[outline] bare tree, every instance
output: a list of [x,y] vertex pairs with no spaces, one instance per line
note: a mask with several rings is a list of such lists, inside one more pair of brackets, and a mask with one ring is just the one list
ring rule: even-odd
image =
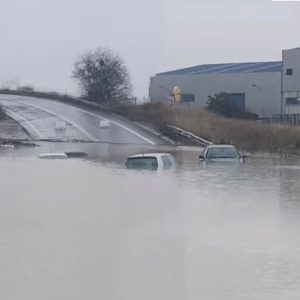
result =
[[78,80],[80,86],[84,97],[88,100],[102,104],[110,104],[118,102],[128,102],[131,96],[131,85],[128,70],[122,58],[109,49],[105,48],[98,48],[94,51],[90,51],[82,54],[74,65],[73,77]]

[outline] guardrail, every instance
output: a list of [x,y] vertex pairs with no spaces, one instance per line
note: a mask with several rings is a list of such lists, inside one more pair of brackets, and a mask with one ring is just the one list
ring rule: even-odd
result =
[[203,146],[205,146],[213,144],[213,143],[198,136],[192,133],[182,129],[175,126],[169,125],[167,125],[167,127],[173,130],[177,133],[185,137],[192,139],[192,140],[197,142]]

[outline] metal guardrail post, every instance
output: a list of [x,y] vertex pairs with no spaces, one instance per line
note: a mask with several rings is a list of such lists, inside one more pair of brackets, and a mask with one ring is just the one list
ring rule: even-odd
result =
[[177,133],[183,136],[191,139],[197,142],[202,145],[206,146],[207,145],[213,144],[213,143],[202,138],[192,133],[175,126],[169,125],[167,125],[167,127],[172,129],[173,130]]

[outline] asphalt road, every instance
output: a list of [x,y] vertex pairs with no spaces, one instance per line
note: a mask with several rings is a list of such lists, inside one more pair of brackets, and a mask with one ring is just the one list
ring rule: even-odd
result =
[[[34,140],[56,140],[67,141],[76,140],[88,142],[123,143],[124,144],[149,144],[153,145],[166,144],[166,142],[158,136],[146,130],[132,122],[121,119],[119,117],[85,108],[81,108],[71,105],[51,100],[22,96],[0,95],[0,103],[4,108],[9,116],[17,121],[27,132],[30,137]],[[100,122],[107,119],[110,123],[110,127],[106,128],[100,128]]]

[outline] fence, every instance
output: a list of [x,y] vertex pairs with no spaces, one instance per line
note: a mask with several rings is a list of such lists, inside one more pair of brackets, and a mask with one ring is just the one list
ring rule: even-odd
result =
[[277,114],[273,115],[270,121],[272,122],[270,123],[277,123],[287,125],[296,126],[300,126],[300,114]]

